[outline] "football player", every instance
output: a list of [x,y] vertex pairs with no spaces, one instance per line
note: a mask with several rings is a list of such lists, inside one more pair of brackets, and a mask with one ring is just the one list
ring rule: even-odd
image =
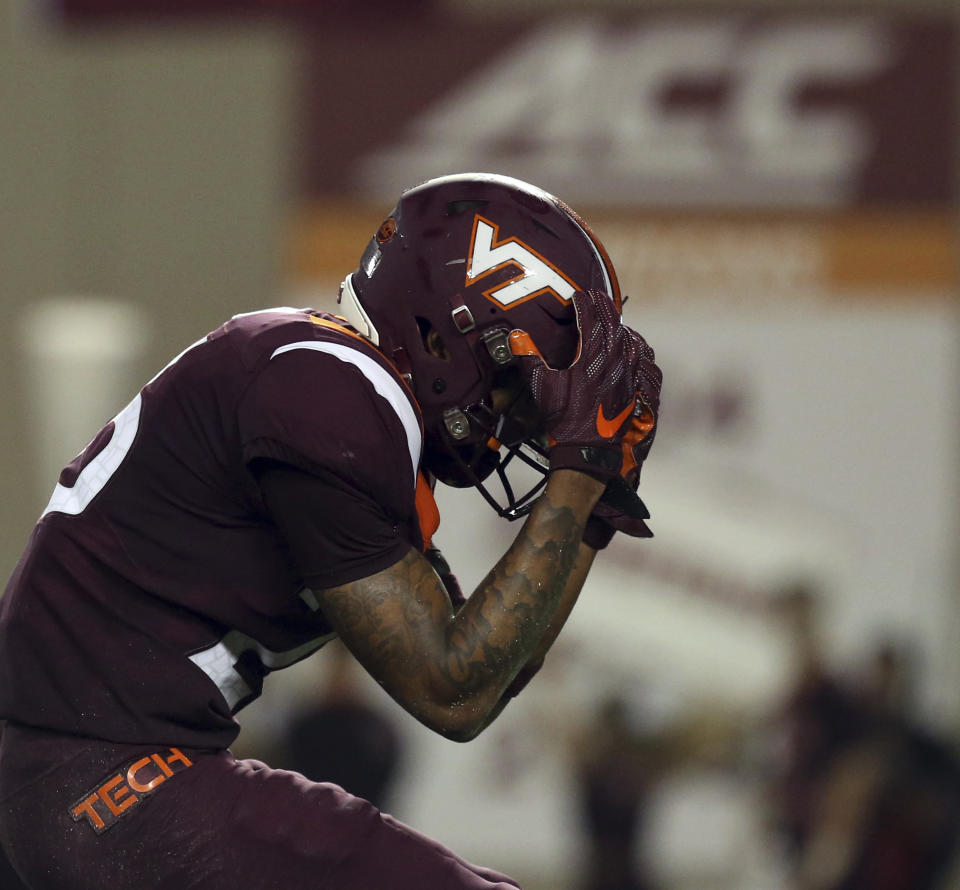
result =
[[[235,317],[173,359],[64,469],[0,602],[0,841],[32,890],[186,890],[507,888],[516,882],[463,860],[341,788],[230,755],[239,710],[260,694],[265,675],[311,655],[336,635],[379,684],[416,719],[447,738],[465,742],[481,732],[536,671],[574,604],[595,555],[615,531],[650,536],[635,485],[656,430],[661,375],[643,338],[621,322],[621,298],[614,270],[598,240],[571,209],[539,188],[501,175],[469,174],[438,178],[404,193],[342,286],[338,315],[278,308]],[[431,541],[439,521],[432,488],[436,482],[477,487],[502,516],[524,519],[512,546],[466,599]],[[521,493],[511,481],[511,466],[543,467],[532,490]]]

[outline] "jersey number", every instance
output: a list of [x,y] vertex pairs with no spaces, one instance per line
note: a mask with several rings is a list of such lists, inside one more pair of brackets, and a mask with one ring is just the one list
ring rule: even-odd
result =
[[58,482],[46,507],[40,517],[55,511],[75,516],[83,511],[95,496],[99,493],[119,467],[135,439],[139,423],[142,399],[140,393],[112,420],[113,430],[110,440],[82,469],[72,486],[67,487]]
[[[119,467],[133,443],[139,426],[142,397],[139,392],[124,409],[111,421],[114,428],[109,442],[83,467],[72,486],[64,486],[58,482],[40,518],[53,511],[75,516],[83,511],[106,484]],[[149,381],[148,385],[195,347],[206,341],[205,337],[183,350]]]

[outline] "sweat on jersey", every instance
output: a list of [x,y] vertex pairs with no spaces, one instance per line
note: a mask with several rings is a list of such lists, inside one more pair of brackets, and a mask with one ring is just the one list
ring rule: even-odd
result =
[[[28,725],[117,742],[226,747],[240,730],[233,715],[261,692],[264,675],[310,655],[334,635],[312,591],[365,577],[396,563],[412,546],[421,549],[437,523],[421,529],[417,500],[422,437],[420,412],[405,382],[379,352],[330,316],[305,310],[277,309],[237,316],[174,359],[66,466],[0,601],[0,718]],[[291,479],[305,483],[295,490],[317,508],[285,513],[284,487]],[[266,467],[275,482],[269,505],[256,475]]]

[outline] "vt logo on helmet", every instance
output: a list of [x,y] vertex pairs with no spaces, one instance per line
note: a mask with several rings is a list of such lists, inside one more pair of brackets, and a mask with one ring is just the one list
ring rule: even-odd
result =
[[[527,332],[552,368],[568,367],[578,352],[579,336],[571,297],[578,289],[606,292],[620,312],[621,300],[616,274],[603,247],[583,221],[560,200],[531,184],[497,174],[467,173],[433,179],[405,192],[371,239],[357,268],[342,284],[338,310],[356,330],[379,348],[408,379],[423,413],[425,433],[424,465],[447,485],[476,486],[500,515],[516,518],[528,511],[543,482],[546,463],[542,421],[515,364],[507,336],[516,328]],[[505,471],[513,460],[540,469],[526,492],[518,496]],[[498,501],[483,482],[496,471],[505,496]]]
[[580,288],[561,271],[523,242],[516,238],[510,238],[497,242],[499,226],[477,214],[475,218],[467,268],[467,286],[481,278],[506,267],[516,269],[515,277],[484,292],[484,296],[507,309],[519,302],[536,297],[549,292],[563,302],[569,302],[574,292]]

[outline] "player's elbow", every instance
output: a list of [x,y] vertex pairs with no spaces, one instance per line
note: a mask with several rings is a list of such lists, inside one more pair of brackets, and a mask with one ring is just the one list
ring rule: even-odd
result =
[[461,692],[457,698],[445,700],[444,704],[439,707],[440,723],[432,728],[447,739],[459,742],[466,742],[475,738],[499,716],[509,701],[521,691],[542,666],[542,658],[524,667],[506,688],[493,685],[486,686],[469,694]]
[[477,702],[461,700],[440,705],[428,709],[417,715],[421,722],[430,729],[448,740],[461,743],[469,742],[478,736],[491,721],[492,709],[484,706]]
[[447,740],[459,743],[465,743],[473,740],[479,735],[487,725],[486,721],[477,721],[469,724],[450,726],[437,729],[437,732]]
[[504,678],[491,672],[476,673],[468,678],[453,679],[451,670],[437,671],[426,670],[418,675],[418,683],[406,685],[403,697],[395,696],[407,710],[429,729],[450,741],[467,742],[475,738],[492,722],[502,709],[504,694]]

